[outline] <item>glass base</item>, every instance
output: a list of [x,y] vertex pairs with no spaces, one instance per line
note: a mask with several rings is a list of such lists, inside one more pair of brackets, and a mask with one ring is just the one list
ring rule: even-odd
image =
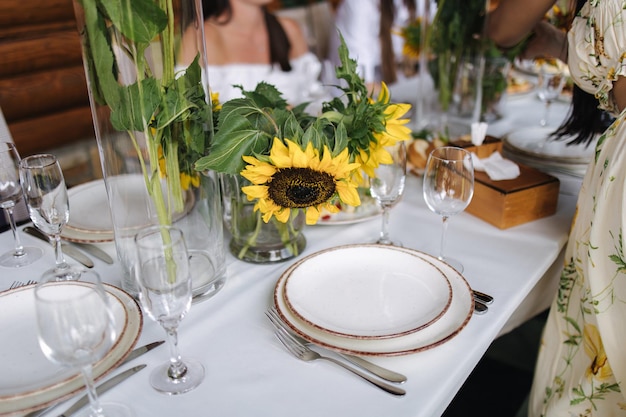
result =
[[99,275],[94,271],[88,270],[76,265],[70,265],[66,268],[53,268],[46,271],[42,274],[41,281],[46,282],[56,281],[60,282],[65,281],[74,281],[79,280],[89,282],[95,282],[100,280]]
[[23,254],[18,256],[17,257],[14,250],[6,253],[0,256],[0,265],[6,267],[21,267],[29,265],[41,258],[43,254],[43,250],[37,247],[23,247]]
[[136,417],[136,415],[131,408],[123,404],[115,403],[101,403],[102,412],[98,414],[92,412],[91,408],[88,406],[75,415],[77,417]]
[[239,259],[247,262],[256,263],[269,263],[282,262],[293,258],[302,253],[306,245],[306,239],[301,232],[294,240],[290,241],[288,245],[279,244],[262,246],[247,246],[242,242],[232,239],[229,246],[231,253]]
[[150,383],[154,389],[164,394],[173,395],[182,394],[196,388],[204,380],[205,372],[204,368],[202,364],[192,359],[185,359],[183,362],[187,368],[187,372],[181,379],[173,379],[168,376],[169,362],[156,367],[152,372],[150,376]]

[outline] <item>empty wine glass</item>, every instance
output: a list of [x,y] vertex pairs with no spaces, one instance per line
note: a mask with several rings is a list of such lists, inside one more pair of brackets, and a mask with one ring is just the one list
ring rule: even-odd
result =
[[50,154],[39,154],[23,158],[19,163],[20,176],[31,220],[37,228],[53,238],[55,249],[56,263],[55,267],[45,272],[43,276],[43,280],[77,280],[86,272],[83,268],[67,263],[62,252],[60,236],[62,229],[69,219],[69,206],[66,186],[61,168],[55,156]]
[[559,97],[564,87],[566,79],[564,72],[560,66],[543,64],[540,68],[538,75],[537,95],[540,100],[545,103],[545,107],[544,112],[540,121],[540,126],[547,126],[549,117],[549,112],[552,102]]
[[176,227],[156,225],[142,229],[135,237],[138,252],[137,277],[139,288],[139,295],[143,308],[151,318],[159,323],[166,331],[170,348],[170,360],[153,371],[150,377],[150,384],[158,391],[168,394],[181,394],[198,386],[204,379],[204,366],[195,360],[186,359],[184,363],[178,349],[178,325],[190,308],[192,295],[192,279],[190,275],[189,257],[182,231]]
[[403,193],[406,175],[406,144],[402,141],[392,146],[385,147],[391,158],[390,163],[380,164],[375,170],[375,176],[369,178],[370,184],[370,192],[380,205],[382,209],[382,224],[380,236],[376,243],[392,245],[394,244],[390,239],[388,230],[389,218],[389,209],[399,200]]
[[129,417],[134,415],[128,407],[122,404],[108,403],[100,403],[94,385],[92,370],[93,364],[104,357],[111,347],[116,338],[113,317],[108,304],[107,296],[100,282],[89,283],[70,281],[65,282],[41,281],[35,288],[35,302],[39,344],[45,356],[51,361],[66,367],[80,368],[88,393],[90,407],[79,415],[81,416],[100,417]]
[[0,258],[0,265],[7,267],[20,267],[29,265],[40,258],[43,254],[43,249],[35,247],[23,247],[16,225],[14,217],[14,209],[17,203],[23,199],[23,193],[19,178],[19,165],[20,157],[13,143],[5,142],[0,142],[0,206],[6,213],[14,238],[14,249],[1,255]]
[[458,261],[444,256],[445,240],[449,217],[463,211],[469,204],[473,196],[474,184],[474,173],[471,155],[468,151],[461,148],[445,146],[434,149],[428,157],[423,179],[423,193],[425,201],[431,211],[442,216],[443,224],[440,245],[439,259],[447,263],[461,273],[463,269],[462,264]]

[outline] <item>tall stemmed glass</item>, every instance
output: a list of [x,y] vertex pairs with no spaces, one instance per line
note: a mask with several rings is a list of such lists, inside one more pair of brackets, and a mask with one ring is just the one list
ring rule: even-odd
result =
[[80,267],[68,264],[65,259],[62,251],[60,234],[69,217],[69,206],[66,186],[61,168],[55,156],[50,154],[39,154],[23,158],[20,162],[20,176],[25,195],[30,217],[35,226],[48,235],[53,237],[55,248],[56,263],[55,267],[45,272],[43,276],[43,280],[55,280],[59,281],[79,279],[85,271]]
[[379,165],[375,170],[375,176],[370,178],[370,192],[382,208],[382,223],[380,236],[376,243],[392,245],[395,244],[390,240],[388,229],[390,208],[399,200],[403,193],[406,175],[406,144],[402,141],[394,145],[385,148],[391,157],[389,163]]
[[19,178],[19,165],[20,157],[13,143],[6,142],[0,142],[0,207],[6,212],[14,238],[14,249],[1,255],[0,256],[0,265],[7,267],[20,267],[29,265],[40,258],[43,254],[43,250],[36,247],[27,247],[23,246],[17,229],[14,217],[14,209],[17,203],[21,201],[23,197],[22,189]]
[[160,324],[166,331],[170,347],[170,361],[156,368],[150,375],[150,383],[156,390],[168,394],[181,394],[195,388],[203,381],[205,372],[202,364],[194,360],[187,359],[183,362],[178,347],[178,325],[190,308],[192,295],[192,279],[190,275],[189,257],[182,231],[174,227],[157,225],[142,229],[135,237],[138,253],[137,276],[139,287],[139,297],[143,307],[149,316]]
[[540,100],[545,103],[545,107],[544,112],[540,121],[541,126],[548,126],[549,111],[552,103],[561,93],[564,87],[566,80],[565,74],[560,67],[551,65],[542,65],[539,70],[538,77],[537,95]]
[[439,259],[447,263],[459,272],[463,272],[463,266],[459,261],[444,256],[445,240],[449,217],[463,211],[469,204],[473,196],[474,184],[474,172],[471,155],[467,150],[455,147],[440,147],[433,150],[430,154],[427,161],[423,179],[423,193],[425,201],[431,211],[442,216],[443,224],[440,245]]
[[126,405],[111,403],[101,404],[96,393],[92,371],[92,365],[104,357],[111,347],[116,336],[112,314],[109,307],[106,294],[100,282],[97,280],[93,283],[69,281],[65,282],[41,281],[35,288],[35,301],[39,343],[44,355],[51,361],[66,367],[80,368],[89,395],[90,407],[79,415],[94,417],[129,417],[135,415]]

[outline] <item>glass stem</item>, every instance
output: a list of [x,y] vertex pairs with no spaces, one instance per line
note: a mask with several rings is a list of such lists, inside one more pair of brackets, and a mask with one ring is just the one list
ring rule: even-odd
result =
[[176,327],[169,327],[165,329],[167,334],[170,350],[170,365],[168,369],[168,377],[172,379],[176,380],[180,379],[184,377],[187,371],[186,367],[182,360],[178,347],[178,335]]
[[7,216],[14,238],[15,246],[14,257],[19,257],[24,256],[25,252],[18,232],[14,217],[13,207],[9,207],[4,210],[6,210]]
[[549,111],[551,103],[551,102],[549,99],[546,103],[544,115],[543,119],[540,121],[540,125],[542,126],[546,126],[548,123]]
[[90,406],[90,417],[105,417],[96,392],[93,377],[92,369],[92,365],[90,364],[81,369],[86,388]]
[[382,204],[382,223],[380,236],[377,243],[382,244],[391,244],[389,237],[388,227],[389,223],[389,210],[387,204]]
[[66,262],[62,251],[60,234],[55,234],[54,237],[55,257],[56,261],[56,268],[59,269],[64,269],[68,268],[68,264]]
[[449,216],[442,216],[442,231],[440,245],[440,250],[439,252],[440,254],[438,258],[440,260],[445,260],[444,256],[445,242],[446,234],[448,226],[448,222]]

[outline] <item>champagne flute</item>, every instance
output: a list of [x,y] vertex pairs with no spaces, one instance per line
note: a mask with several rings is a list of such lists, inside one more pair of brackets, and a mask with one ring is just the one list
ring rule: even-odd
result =
[[551,65],[542,65],[539,70],[538,77],[537,95],[540,100],[545,103],[545,107],[543,115],[540,121],[541,126],[548,126],[549,110],[552,103],[561,93],[565,84],[566,78],[564,73],[560,67]]
[[443,224],[440,245],[439,259],[445,262],[461,273],[464,267],[459,261],[444,256],[445,240],[449,217],[463,211],[469,204],[473,196],[474,184],[474,173],[471,155],[468,151],[461,148],[447,146],[434,149],[430,154],[427,161],[423,179],[423,193],[425,201],[431,211],[442,216]]
[[112,346],[116,336],[113,317],[108,304],[107,296],[100,281],[96,279],[95,283],[88,283],[72,281],[59,282],[55,281],[41,281],[35,288],[35,302],[39,345],[45,356],[51,361],[66,367],[80,368],[88,393],[90,407],[79,415],[97,417],[130,417],[135,414],[125,405],[112,403],[100,403],[95,389],[92,368],[93,364],[103,358]]
[[53,238],[55,248],[56,266],[43,274],[43,279],[60,281],[69,280],[78,280],[86,271],[80,267],[68,264],[65,259],[62,251],[60,234],[69,217],[69,206],[66,186],[61,168],[55,156],[50,154],[40,154],[27,157],[21,160],[19,165],[21,182],[23,186],[30,217],[36,227]]
[[192,295],[192,279],[190,273],[189,257],[182,231],[176,227],[156,225],[142,229],[135,237],[138,252],[137,279],[139,286],[139,297],[143,307],[149,316],[163,327],[167,334],[170,347],[170,360],[152,371],[149,383],[158,391],[171,395],[184,393],[196,387],[203,381],[205,372],[202,364],[194,360],[186,359],[184,363],[178,349],[178,325],[190,308]]
[[14,249],[1,255],[0,256],[0,265],[7,267],[21,267],[29,265],[40,258],[43,254],[43,249],[35,247],[27,247],[23,246],[17,229],[14,217],[14,209],[17,203],[21,201],[23,197],[22,188],[19,179],[19,164],[20,158],[14,144],[9,142],[0,142],[0,206],[6,213],[14,238]]
[[399,200],[403,193],[406,175],[406,144],[402,141],[392,146],[385,147],[391,158],[390,162],[385,164],[381,163],[375,170],[375,176],[370,178],[370,192],[382,208],[382,223],[380,236],[376,243],[381,244],[393,245],[394,244],[390,239],[388,230],[389,218],[389,209]]

